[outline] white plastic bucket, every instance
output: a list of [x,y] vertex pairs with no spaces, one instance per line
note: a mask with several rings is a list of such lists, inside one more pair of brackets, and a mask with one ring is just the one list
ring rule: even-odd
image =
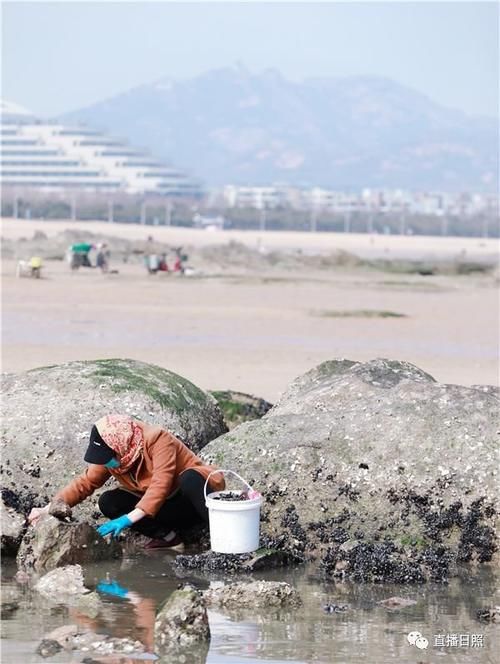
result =
[[224,492],[213,492],[207,495],[207,486],[211,475],[218,473],[232,473],[252,491],[251,486],[235,472],[230,470],[217,470],[209,474],[204,487],[205,502],[208,509],[211,547],[211,551],[223,553],[246,553],[254,551],[259,548],[260,520],[260,507],[262,503],[262,495],[249,500],[235,501],[229,501],[215,498]]

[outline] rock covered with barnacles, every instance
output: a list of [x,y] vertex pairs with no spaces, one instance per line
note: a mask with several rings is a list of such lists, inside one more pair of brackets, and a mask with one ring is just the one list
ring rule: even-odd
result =
[[145,646],[139,641],[128,638],[118,638],[96,633],[88,629],[82,628],[74,624],[69,624],[54,629],[43,638],[35,651],[44,658],[52,657],[61,651],[70,651],[75,650],[86,651],[98,655],[125,655],[129,657],[136,655],[140,657],[144,652]]
[[47,597],[57,599],[64,595],[76,596],[90,592],[84,583],[83,571],[81,565],[69,565],[55,569],[43,575],[35,584],[35,589],[43,595]]
[[183,571],[194,571],[212,573],[217,572],[228,574],[244,572],[251,572],[288,566],[299,565],[305,561],[304,556],[299,552],[281,547],[279,542],[265,536],[261,537],[261,548],[254,552],[239,554],[228,554],[209,551],[194,555],[185,554],[176,556],[174,563],[176,569],[181,575]]
[[278,402],[262,419],[243,424],[205,446],[201,456],[239,473],[264,495],[261,524],[264,534],[281,542],[281,548],[294,549],[308,558],[321,560],[324,573],[362,581],[416,583],[432,579],[444,582],[454,571],[456,563],[498,561],[496,542],[500,426],[498,422],[500,403],[497,390],[442,384],[411,363],[380,359],[363,363],[346,360],[327,361],[294,381]]
[[228,583],[230,584],[218,583],[213,584],[203,593],[207,605],[213,607],[241,608],[246,607],[296,607],[301,606],[302,602],[298,591],[287,582],[259,581]]
[[172,593],[160,607],[156,616],[154,628],[155,652],[159,652],[161,661],[178,662],[184,661],[195,664],[205,662],[209,642],[211,637],[205,601],[202,593],[189,584],[186,584]]
[[48,515],[41,518],[35,526],[31,526],[23,539],[16,558],[19,569],[27,571],[45,572],[61,566],[89,563],[121,557],[122,551],[120,544],[116,540],[103,538],[96,532],[95,528],[87,523],[66,523]]
[[41,577],[35,584],[34,588],[44,597],[57,604],[66,604],[76,608],[79,612],[91,617],[96,617],[101,609],[101,602],[98,594],[85,586],[83,572],[81,565],[68,565],[50,571]]

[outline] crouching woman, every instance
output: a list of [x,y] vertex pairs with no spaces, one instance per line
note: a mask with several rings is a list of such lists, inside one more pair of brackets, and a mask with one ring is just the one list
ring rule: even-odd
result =
[[[182,544],[178,531],[200,523],[208,523],[208,514],[204,497],[204,484],[210,473],[216,470],[213,466],[206,465],[191,450],[172,434],[158,427],[141,422],[125,415],[112,414],[99,419],[91,430],[89,443],[84,459],[89,465],[87,469],[54,496],[54,500],[62,500],[72,508],[87,498],[112,476],[120,485],[101,494],[98,505],[101,511],[110,520],[98,528],[99,534],[116,536],[126,528],[130,528],[148,537],[146,549],[165,548],[179,548]],[[222,473],[216,473],[210,477],[207,493],[224,489],[224,479]],[[27,519],[34,524],[49,510],[50,504],[42,508],[34,508]]]

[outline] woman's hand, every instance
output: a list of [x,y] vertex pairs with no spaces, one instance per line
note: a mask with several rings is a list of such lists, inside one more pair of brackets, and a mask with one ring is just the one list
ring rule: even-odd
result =
[[124,529],[129,527],[132,525],[132,521],[130,519],[127,515],[124,515],[115,519],[111,520],[97,528],[97,532],[103,537],[109,534],[113,537],[117,537]]
[[28,520],[31,525],[36,525],[41,518],[49,512],[50,503],[44,507],[40,508],[33,508],[28,516]]

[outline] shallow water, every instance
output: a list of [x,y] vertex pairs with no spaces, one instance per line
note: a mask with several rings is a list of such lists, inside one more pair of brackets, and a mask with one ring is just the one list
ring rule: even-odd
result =
[[[294,664],[360,662],[440,662],[489,664],[498,661],[500,625],[480,623],[475,617],[476,609],[500,603],[495,595],[496,579],[491,570],[485,569],[475,572],[468,570],[448,585],[428,585],[417,587],[381,585],[357,585],[325,581],[316,575],[313,567],[256,573],[252,579],[285,580],[299,589],[304,605],[296,610],[253,609],[247,606],[235,611],[209,610],[209,618],[212,637],[205,664],[253,664],[259,662]],[[16,664],[81,662],[90,653],[60,653],[45,660],[34,652],[44,634],[64,624],[75,623],[112,636],[138,639],[150,646],[144,659],[94,657],[96,661],[137,662],[154,659],[152,636],[154,610],[183,581],[189,581],[201,589],[225,577],[215,574],[176,573],[172,567],[173,555],[154,551],[149,557],[136,555],[122,561],[84,567],[86,585],[94,589],[98,582],[108,577],[143,599],[137,606],[128,600],[101,594],[103,608],[96,620],[92,620],[65,606],[52,604],[25,586],[14,581],[15,565],[4,561],[1,586],[9,592],[16,590],[20,592],[20,608],[2,621],[2,664]],[[397,611],[390,611],[376,603],[393,595],[414,600],[416,604]],[[430,641],[426,651],[408,643],[407,636],[410,631],[418,631]],[[323,608],[326,603],[349,606],[345,612],[327,614]],[[442,640],[451,644],[446,648],[435,644]],[[235,580],[250,579],[246,576],[230,577]],[[455,636],[463,642],[454,646]]]

